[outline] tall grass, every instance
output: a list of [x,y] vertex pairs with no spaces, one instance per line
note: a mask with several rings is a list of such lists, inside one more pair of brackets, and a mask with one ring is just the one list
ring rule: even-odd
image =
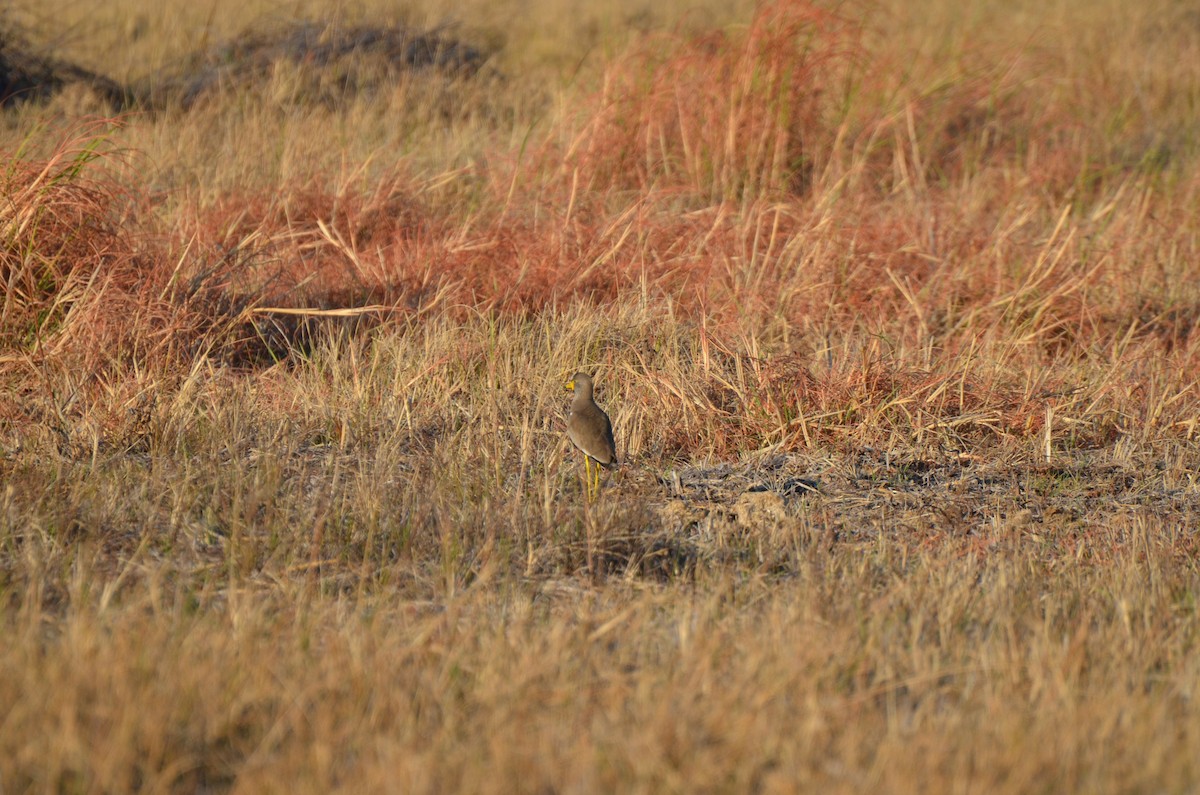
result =
[[[455,33],[508,47],[485,80],[406,77],[376,93],[309,107],[288,69],[182,109],[87,122],[61,119],[67,99],[6,112],[0,262],[0,781],[3,792],[169,790],[540,791],[1185,791],[1194,787],[1197,468],[1197,248],[1194,131],[1177,108],[1196,92],[1186,35],[1169,40],[1178,60],[1140,49],[1169,8],[1102,8],[1063,0],[1040,7],[765,2],[740,18],[629,9],[593,28],[554,5]],[[564,438],[565,375],[593,371],[624,462],[589,505],[576,452]],[[139,49],[154,61],[198,23],[217,40],[254,15],[253,3],[209,24],[129,0]],[[97,33],[86,57],[131,70],[114,42],[132,32]],[[368,3],[354,19],[395,22]]]

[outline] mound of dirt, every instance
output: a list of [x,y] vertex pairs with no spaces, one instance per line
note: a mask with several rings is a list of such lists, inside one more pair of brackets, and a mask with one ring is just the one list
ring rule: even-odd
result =
[[154,109],[175,106],[187,109],[206,96],[221,90],[244,87],[267,80],[278,64],[289,63],[328,79],[316,81],[319,89],[309,94],[325,104],[370,90],[406,72],[433,70],[448,76],[470,77],[482,69],[487,59],[482,51],[437,31],[415,31],[407,27],[367,25],[343,26],[331,23],[302,22],[269,31],[252,31],[203,53],[188,58],[180,68],[142,94],[144,104]]
[[77,66],[39,55],[27,45],[16,31],[0,28],[0,107],[8,107],[24,102],[45,99],[56,94],[69,84],[82,83],[89,86],[117,110],[124,109],[128,103],[128,93],[116,82]]
[[297,100],[330,105],[376,88],[408,72],[431,72],[450,77],[470,77],[482,71],[488,58],[483,52],[438,30],[420,31],[401,26],[360,25],[344,26],[327,22],[301,22],[266,31],[254,30],[208,50],[185,56],[175,68],[168,67],[152,80],[126,85],[66,61],[41,55],[25,43],[18,30],[0,30],[0,107],[49,98],[73,83],[88,86],[117,112],[133,107],[154,110],[189,109],[204,98],[222,91],[242,89],[266,82],[281,64],[290,64],[305,73],[306,85],[295,93]]

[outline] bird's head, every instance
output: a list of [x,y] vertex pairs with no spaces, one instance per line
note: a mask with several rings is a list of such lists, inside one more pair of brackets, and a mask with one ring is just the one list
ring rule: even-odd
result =
[[573,391],[577,393],[585,392],[590,394],[592,387],[592,378],[588,374],[581,372],[577,372],[565,382],[564,386],[567,391]]

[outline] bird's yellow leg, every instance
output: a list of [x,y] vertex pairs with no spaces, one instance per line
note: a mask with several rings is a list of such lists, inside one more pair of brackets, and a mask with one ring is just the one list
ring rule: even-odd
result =
[[590,500],[591,492],[591,477],[590,458],[585,454],[584,458],[585,466],[585,494],[588,500]]

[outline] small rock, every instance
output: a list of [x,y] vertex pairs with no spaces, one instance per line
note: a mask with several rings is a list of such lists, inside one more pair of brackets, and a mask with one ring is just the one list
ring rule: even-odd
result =
[[686,528],[703,520],[706,511],[693,506],[681,499],[673,499],[666,502],[659,507],[658,514],[664,528],[673,529],[681,529]]
[[1028,509],[1022,509],[1008,516],[1005,524],[1008,529],[1022,529],[1033,523],[1033,513]]
[[786,513],[783,498],[778,494],[772,491],[753,491],[741,494],[734,506],[734,512],[738,525],[748,529],[777,524],[785,519]]

